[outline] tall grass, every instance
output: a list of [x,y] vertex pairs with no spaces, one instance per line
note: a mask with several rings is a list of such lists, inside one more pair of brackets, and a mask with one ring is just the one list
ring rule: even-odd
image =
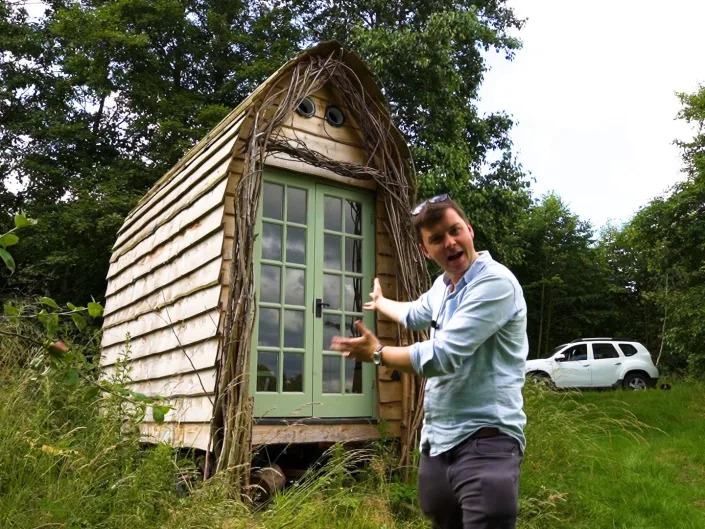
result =
[[[413,468],[409,482],[401,478],[393,445],[379,442],[364,450],[332,449],[323,464],[265,504],[251,509],[232,499],[227,481],[215,478],[203,483],[183,479],[192,472],[195,464],[164,445],[146,448],[139,443],[135,420],[115,397],[100,394],[88,382],[95,372],[89,364],[78,385],[67,385],[59,373],[47,374],[41,350],[24,341],[3,335],[0,344],[0,527],[12,529],[58,528],[63,529],[207,529],[379,529],[411,529],[429,527],[419,511]],[[705,433],[705,405],[702,384],[674,384],[674,392],[603,393],[551,392],[530,384],[525,389],[528,447],[522,470],[519,525],[520,529],[579,527],[705,527],[705,452],[700,445]],[[11,332],[40,338],[32,328],[25,326]]]

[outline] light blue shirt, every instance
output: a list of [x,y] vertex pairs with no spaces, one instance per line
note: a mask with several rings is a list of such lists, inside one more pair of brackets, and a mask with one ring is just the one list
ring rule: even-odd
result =
[[494,427],[516,439],[524,451],[526,442],[523,431],[526,423],[522,393],[528,345],[526,330],[526,305],[521,287],[512,273],[504,266],[493,260],[488,252],[482,252],[451,292],[452,284],[445,274],[436,279],[431,289],[414,302],[404,303],[399,321],[407,327],[417,330],[426,329],[434,320],[438,324],[431,330],[431,340],[413,344],[410,349],[411,362],[416,372],[427,378],[424,402],[425,414],[420,444],[430,444],[430,455],[437,455],[451,449],[483,426]]

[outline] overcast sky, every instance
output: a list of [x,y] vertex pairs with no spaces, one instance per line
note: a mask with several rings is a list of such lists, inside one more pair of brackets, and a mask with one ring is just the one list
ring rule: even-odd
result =
[[666,2],[627,0],[594,0],[590,2],[558,0],[509,0],[518,16],[529,20],[517,35],[524,43],[512,63],[497,55],[490,57],[491,68],[481,89],[480,110],[504,110],[514,117],[516,124],[511,134],[518,159],[537,181],[531,184],[536,197],[552,189],[568,204],[572,211],[599,229],[609,218],[618,223],[628,221],[636,211],[684,177],[679,151],[672,140],[692,138],[693,130],[675,117],[681,106],[674,92],[694,92],[705,80],[705,67],[702,25],[705,20],[705,0],[673,0]]

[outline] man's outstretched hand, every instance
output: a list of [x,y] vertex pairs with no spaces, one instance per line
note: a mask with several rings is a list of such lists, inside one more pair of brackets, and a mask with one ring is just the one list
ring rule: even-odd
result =
[[363,307],[366,310],[372,310],[376,311],[379,310],[378,302],[383,296],[381,286],[378,278],[374,278],[373,291],[369,294],[371,298],[371,301],[366,302]]
[[[355,321],[355,326],[360,335],[357,337],[345,337],[337,336],[332,339],[331,349],[342,352],[344,356],[348,356],[362,362],[372,362],[372,357],[373,353],[380,343],[376,336],[367,328],[361,320]],[[375,287],[379,288],[378,280],[375,280]]]

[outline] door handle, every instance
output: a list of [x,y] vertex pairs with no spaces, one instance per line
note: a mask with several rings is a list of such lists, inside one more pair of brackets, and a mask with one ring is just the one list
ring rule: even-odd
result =
[[620,362],[618,362],[613,365],[619,365],[623,364]]
[[328,307],[331,305],[327,303],[324,303],[322,299],[318,298],[316,298],[315,303],[315,315],[318,319],[322,317],[322,308],[324,307]]

